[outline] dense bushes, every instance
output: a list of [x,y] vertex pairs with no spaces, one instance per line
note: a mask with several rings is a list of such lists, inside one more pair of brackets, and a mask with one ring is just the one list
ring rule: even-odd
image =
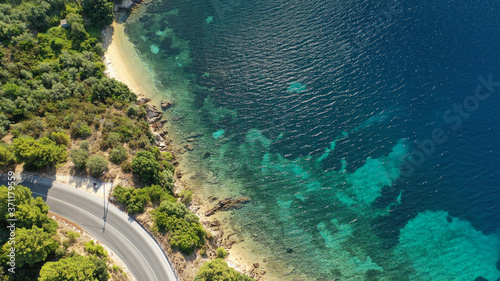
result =
[[92,101],[98,101],[103,103],[107,102],[108,99],[120,101],[129,103],[136,100],[137,96],[133,93],[130,90],[126,85],[114,79],[111,79],[106,77],[102,77],[101,79],[92,85],[93,93],[91,97]]
[[154,219],[154,228],[157,230],[168,234],[169,240],[171,246],[178,249],[187,254],[191,254],[195,248],[200,247],[206,243],[206,234],[197,216],[189,211],[183,204],[169,201],[163,201],[160,206],[152,212]]
[[53,141],[46,137],[44,137],[39,140],[38,141],[31,137],[26,138],[18,138],[14,140],[14,148],[16,157],[21,161],[25,162],[28,165],[33,165],[39,168],[47,166],[53,165],[60,162],[66,161],[67,155],[66,146],[62,145],[58,145]]
[[230,281],[253,281],[254,279],[247,276],[239,273],[228,265],[224,260],[219,258],[211,261],[207,262],[200,267],[194,280],[195,281],[215,281],[219,280]]
[[167,191],[158,185],[153,185],[140,189],[130,188],[126,188],[119,185],[114,188],[113,196],[118,201],[126,205],[127,207],[127,211],[132,214],[144,212],[144,205],[149,202],[154,202],[158,203],[162,199],[169,199],[174,197],[169,195]]

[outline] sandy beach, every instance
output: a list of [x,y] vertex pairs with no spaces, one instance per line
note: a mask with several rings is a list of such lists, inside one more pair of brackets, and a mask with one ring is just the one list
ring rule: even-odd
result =
[[139,57],[132,44],[128,39],[124,32],[124,25],[114,22],[112,25],[107,27],[104,39],[104,46],[106,50],[104,62],[106,66],[106,75],[124,83],[135,93],[139,96],[146,96],[150,98],[157,96],[158,92],[154,84],[154,77],[149,68]]

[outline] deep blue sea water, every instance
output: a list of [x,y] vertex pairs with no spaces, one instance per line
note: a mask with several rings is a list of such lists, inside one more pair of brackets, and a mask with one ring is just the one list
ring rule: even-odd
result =
[[266,270],[285,280],[407,280],[500,280],[500,131],[500,3],[495,1],[325,1],[264,1],[217,0],[199,1],[156,0],[144,7],[146,14],[128,19],[127,32],[139,51],[157,75],[159,87],[175,105],[168,114],[185,117],[171,128],[188,135],[193,132],[204,132],[191,155],[197,165],[211,171],[210,176],[201,179],[202,185],[217,194],[218,190],[251,197],[252,202],[235,212],[232,219],[246,234],[256,234],[265,254],[270,255]]

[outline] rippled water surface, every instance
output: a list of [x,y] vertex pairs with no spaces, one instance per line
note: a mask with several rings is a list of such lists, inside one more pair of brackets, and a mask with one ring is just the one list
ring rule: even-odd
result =
[[268,257],[267,271],[282,280],[474,280],[480,276],[491,281],[500,279],[500,185],[499,118],[500,96],[500,3],[495,1],[325,1],[255,1],[223,0],[197,1],[155,0],[144,8],[146,13],[128,18],[127,32],[142,56],[158,76],[158,86],[175,105],[168,114],[183,118],[170,126],[186,137],[194,132],[202,132],[190,154],[193,162],[210,172],[200,178],[202,188],[211,193],[249,196],[252,201],[232,214],[232,220],[246,237],[253,237],[260,246],[256,251]]

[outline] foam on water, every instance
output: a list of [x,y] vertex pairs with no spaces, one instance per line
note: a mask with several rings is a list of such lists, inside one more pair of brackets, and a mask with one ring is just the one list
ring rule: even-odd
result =
[[447,212],[441,211],[425,211],[407,223],[400,233],[399,238],[399,244],[395,250],[396,254],[404,256],[409,260],[416,271],[414,279],[423,280],[450,280],[467,281],[474,280],[478,277],[482,277],[488,280],[497,280],[500,276],[500,272],[497,266],[500,256],[500,241],[498,236],[492,235],[488,236],[477,230],[467,221],[449,216]]

